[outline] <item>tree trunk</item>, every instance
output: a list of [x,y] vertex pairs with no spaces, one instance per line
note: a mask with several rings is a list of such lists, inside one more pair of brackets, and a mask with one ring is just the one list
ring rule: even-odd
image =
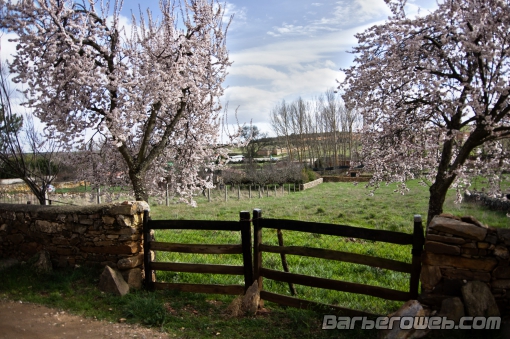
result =
[[131,180],[136,201],[143,201],[148,202],[148,194],[145,187],[145,176],[146,172],[145,171],[141,171],[129,170],[129,176]]
[[431,185],[429,190],[430,194],[429,199],[429,203],[427,221],[427,225],[429,224],[433,217],[442,213],[443,211],[443,207],[448,189],[450,185],[454,178],[436,178],[435,184]]

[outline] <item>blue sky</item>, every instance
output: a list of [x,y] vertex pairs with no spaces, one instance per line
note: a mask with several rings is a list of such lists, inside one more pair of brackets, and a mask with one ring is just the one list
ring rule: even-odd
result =
[[[238,119],[240,124],[252,122],[264,131],[273,134],[269,122],[269,114],[272,108],[282,100],[293,101],[300,96],[309,100],[337,84],[337,80],[343,80],[343,74],[340,69],[350,67],[354,56],[346,52],[358,43],[353,35],[377,23],[383,23],[391,13],[383,0],[342,0],[338,1],[272,0],[245,1],[239,0],[231,0],[225,3],[227,16],[234,15],[227,37],[227,45],[233,65],[230,69],[225,83],[226,91],[222,101],[229,106],[229,122],[235,122],[233,111],[238,107]],[[128,23],[132,11],[137,15],[139,2],[142,9],[150,8],[157,17],[159,0],[124,0],[123,13]],[[423,14],[436,7],[435,0],[409,0],[406,13],[413,15],[419,12]],[[5,40],[9,37],[4,35],[2,39],[2,59],[15,50]]]

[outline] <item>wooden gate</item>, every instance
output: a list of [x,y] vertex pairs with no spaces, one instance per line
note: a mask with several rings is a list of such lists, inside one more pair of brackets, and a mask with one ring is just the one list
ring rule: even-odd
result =
[[[270,292],[263,289],[263,278],[294,284],[327,289],[369,295],[390,300],[405,301],[417,298],[420,272],[421,268],[421,254],[424,242],[424,237],[421,216],[417,215],[414,219],[414,234],[408,234],[390,231],[369,229],[340,225],[288,220],[263,219],[261,210],[257,209],[253,212],[254,235],[254,279],[258,280],[261,299],[299,308],[333,308],[342,313],[352,315],[373,315],[369,313],[330,305],[326,305]],[[377,267],[406,273],[410,273],[409,291],[400,291],[387,288],[292,273],[270,269],[263,267],[263,252],[279,253],[284,263],[284,255],[288,254],[334,260]],[[263,229],[267,229],[286,230],[305,232],[343,237],[349,237],[403,245],[412,245],[412,263],[407,263],[394,260],[333,250],[299,246],[276,246],[262,244]]]
[[[145,285],[146,289],[172,289],[189,292],[205,293],[228,294],[236,295],[243,294],[253,281],[251,231],[250,212],[240,212],[240,221],[209,221],[187,220],[151,220],[146,210],[144,216],[144,226],[143,234]],[[203,230],[226,231],[240,231],[240,244],[234,245],[228,244],[224,245],[168,243],[153,241],[151,231],[156,229],[177,230]],[[152,281],[153,270],[210,274],[221,274],[244,275],[244,285],[195,284],[183,283],[165,283]],[[243,254],[243,266],[187,263],[157,262],[152,262],[150,251],[165,251],[183,253],[212,254]]]

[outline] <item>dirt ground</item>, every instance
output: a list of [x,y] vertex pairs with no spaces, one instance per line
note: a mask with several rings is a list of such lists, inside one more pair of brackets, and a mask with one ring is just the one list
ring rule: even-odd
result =
[[167,334],[151,329],[146,328],[136,325],[121,323],[112,323],[82,317],[70,314],[64,311],[60,311],[39,305],[17,301],[4,300],[0,300],[0,339],[69,339],[130,338],[147,339],[152,338],[165,339],[169,338]]

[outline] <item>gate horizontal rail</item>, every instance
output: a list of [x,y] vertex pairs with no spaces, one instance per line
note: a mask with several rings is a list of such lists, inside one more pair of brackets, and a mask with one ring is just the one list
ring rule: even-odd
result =
[[[404,301],[417,298],[421,265],[421,254],[424,243],[423,224],[420,216],[415,216],[413,234],[322,223],[262,218],[262,210],[254,209],[252,221],[249,212],[240,212],[240,221],[155,220],[150,220],[146,211],[144,215],[144,248],[145,284],[147,289],[172,289],[188,292],[230,294],[235,295],[242,294],[254,281],[258,281],[261,299],[275,302],[284,305],[305,308],[331,309],[343,314],[373,316],[371,313],[334,306],[274,293],[263,289],[263,278],[289,283],[289,287],[293,288],[293,284],[373,296],[389,300]],[[409,291],[401,291],[388,288],[288,272],[285,254],[360,264],[410,274]],[[281,231],[286,230],[333,236],[355,238],[401,245],[412,245],[412,263],[407,263],[396,260],[330,249],[302,246],[284,246],[281,238],[278,246],[262,244],[263,228],[277,229],[279,237],[283,237]],[[241,235],[241,244],[189,244],[152,241],[150,232],[155,229],[172,230],[202,230],[239,231]],[[208,274],[244,275],[244,285],[193,284],[189,283],[166,283],[152,281],[152,270]],[[184,253],[207,254],[243,254],[243,266],[212,264],[162,262],[152,262],[150,250]],[[280,254],[285,272],[263,267],[262,258],[264,252]],[[252,254],[251,227],[253,222],[253,252]]]
[[[147,289],[171,289],[190,292],[228,294],[241,294],[253,283],[253,275],[250,212],[240,212],[240,221],[207,221],[185,220],[150,220],[148,211],[144,211],[144,229],[143,233],[145,285]],[[241,236],[241,244],[236,245],[222,244],[192,244],[157,242],[152,240],[151,231],[156,229],[165,230],[202,230],[225,231],[239,231]],[[207,274],[244,275],[244,285],[195,284],[177,283],[166,283],[153,281],[152,270]],[[182,253],[209,254],[243,254],[243,266],[229,265],[186,263],[162,262],[152,262],[150,253],[155,250]]]
[[[418,294],[419,277],[421,269],[421,253],[423,248],[424,240],[422,221],[420,216],[415,216],[413,234],[408,234],[390,231],[359,228],[350,226],[326,224],[310,222],[262,218],[262,213],[261,209],[254,209],[253,214],[254,234],[254,277],[258,282],[262,299],[296,307],[310,307],[314,305],[320,307],[325,307],[321,304],[270,292],[263,289],[263,278],[288,283],[292,290],[294,284],[366,295],[392,300],[404,301],[417,298]],[[365,265],[406,273],[410,273],[409,291],[401,291],[382,287],[324,278],[307,275],[279,271],[263,267],[263,252],[278,253],[282,256],[282,262],[286,261],[285,254],[326,259]],[[262,244],[263,228],[295,231],[324,235],[328,235],[363,239],[402,245],[412,245],[412,264],[395,260],[366,255],[344,252],[336,250],[316,248],[303,246],[283,246],[282,242],[278,246]],[[354,315],[359,311],[343,309],[343,313]]]

